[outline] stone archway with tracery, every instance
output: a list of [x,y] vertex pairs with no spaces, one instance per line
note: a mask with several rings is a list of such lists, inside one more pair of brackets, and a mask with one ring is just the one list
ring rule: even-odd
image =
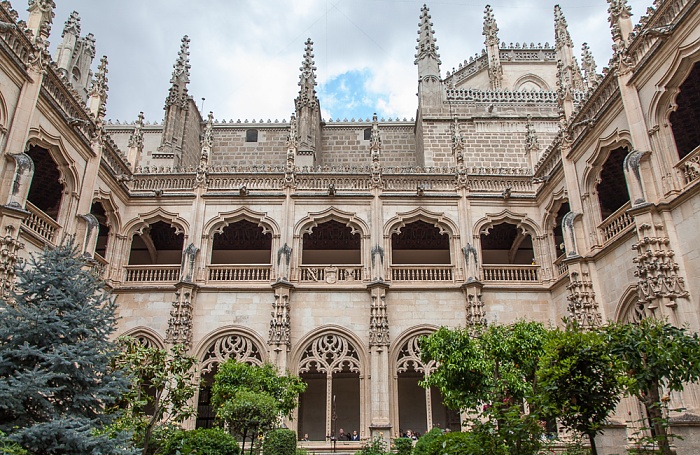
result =
[[[423,434],[434,427],[447,428],[453,431],[461,431],[459,412],[445,408],[440,391],[433,387],[427,389],[420,386],[420,382],[430,375],[436,369],[436,363],[432,361],[425,363],[421,360],[419,341],[422,336],[429,335],[431,332],[422,332],[413,335],[403,341],[398,351],[395,367],[394,386],[395,420],[397,424],[394,436],[401,436],[410,430],[414,433]],[[426,398],[423,400],[415,399],[422,394]]]
[[298,413],[298,435],[308,434],[311,440],[324,440],[337,436],[341,428],[349,433],[356,429],[359,434],[363,434],[361,413],[362,393],[362,371],[360,354],[352,341],[340,334],[326,333],[315,338],[308,343],[301,354],[298,370],[300,377],[307,383],[307,390],[301,395]]
[[229,359],[235,359],[236,361],[260,366],[264,364],[263,352],[257,342],[246,335],[237,333],[230,333],[219,336],[212,341],[201,358],[200,367],[200,387],[197,402],[197,411],[196,428],[213,428],[215,413],[211,404],[211,390],[214,378],[219,366]]

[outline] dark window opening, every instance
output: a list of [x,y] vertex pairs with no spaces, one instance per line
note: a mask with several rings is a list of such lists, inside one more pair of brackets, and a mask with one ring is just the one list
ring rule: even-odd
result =
[[564,239],[563,234],[562,221],[564,216],[571,211],[570,207],[568,202],[562,203],[558,212],[555,219],[555,225],[553,230],[554,240],[556,252],[556,256],[559,257],[565,253],[564,248]]
[[211,264],[270,264],[271,256],[272,234],[263,232],[263,228],[252,222],[244,220],[229,224],[220,231],[213,235]]
[[214,377],[218,369],[215,366],[212,371],[204,374],[201,378],[198,400],[196,422],[195,426],[197,429],[202,428],[213,428],[215,423],[216,412],[211,402],[212,388],[214,381]]
[[363,134],[363,138],[365,141],[369,141],[371,139],[371,135],[372,129],[370,128],[365,128]]
[[100,255],[102,258],[106,258],[107,243],[108,241],[110,229],[108,226],[106,212],[103,206],[99,201],[92,204],[90,213],[96,218],[99,224],[99,228],[95,253]]
[[515,225],[510,223],[502,223],[492,227],[487,233],[481,233],[482,260],[484,264],[516,264],[520,265],[533,264],[535,259],[533,244],[530,234],[524,232]]
[[628,153],[627,147],[620,147],[611,151],[607,159],[603,165],[597,190],[602,219],[604,220],[631,200],[630,199],[623,169],[623,162]]
[[129,261],[129,265],[145,265],[166,264],[173,265],[181,263],[184,238],[184,233],[176,233],[176,229],[163,221],[158,221],[145,228],[142,235],[137,233],[133,235]]
[[417,220],[402,227],[399,233],[392,234],[392,264],[451,264],[450,247],[450,240],[449,235],[445,232],[441,232],[439,228],[434,225],[421,220]]
[[258,142],[258,130],[256,129],[250,129],[246,130],[246,142]]
[[685,81],[681,84],[679,93],[676,99],[677,110],[671,113],[669,118],[676,144],[679,157],[680,160],[687,155],[700,144],[700,66],[696,63]]
[[34,163],[34,173],[28,196],[28,201],[53,219],[57,221],[60,208],[64,188],[60,181],[61,177],[56,163],[47,150],[37,146],[32,146],[27,153]]
[[352,233],[352,228],[336,220],[330,220],[312,228],[312,232],[304,234],[303,239],[302,264],[329,264],[333,265],[348,264],[361,264],[361,237],[359,232]]

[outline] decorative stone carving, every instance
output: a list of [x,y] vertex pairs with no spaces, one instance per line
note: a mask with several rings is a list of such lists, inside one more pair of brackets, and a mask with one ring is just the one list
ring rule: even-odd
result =
[[271,316],[268,344],[272,345],[284,345],[289,347],[291,343],[290,338],[290,287],[286,286],[275,286],[274,301],[272,305],[273,309]]
[[16,208],[24,207],[30,188],[35,168],[33,161],[30,156],[25,153],[11,154],[5,155],[14,160],[15,166],[11,190],[9,199],[6,205]]
[[381,189],[383,186],[382,182],[380,158],[381,150],[381,138],[378,125],[378,120],[375,112],[372,119],[372,124],[370,138],[370,154],[372,163],[371,166],[371,180],[373,188]]
[[624,159],[623,164],[624,173],[631,198],[631,205],[634,207],[646,203],[647,199],[643,188],[641,172],[640,168],[642,159],[650,154],[648,151],[644,152],[635,150],[629,153]]
[[483,32],[482,33],[485,37],[485,44],[488,57],[488,71],[491,90],[499,90],[502,88],[503,76],[503,71],[500,59],[498,29],[491,6],[487,5],[485,9],[484,16]]
[[287,152],[284,181],[286,187],[295,188],[296,170],[295,162],[297,151],[298,153],[299,138],[297,130],[297,123],[295,114],[293,113],[290,119],[290,127],[286,142]]
[[424,375],[428,375],[434,371],[436,367],[436,362],[432,360],[426,364],[421,360],[421,353],[419,345],[419,340],[422,335],[411,337],[401,348],[397,360],[396,369],[397,373],[403,373],[409,371],[414,371],[418,373],[423,373]]
[[575,220],[580,214],[573,212],[567,212],[562,219],[562,231],[564,239],[566,258],[579,257],[574,224]]
[[106,103],[108,96],[108,80],[107,76],[108,70],[108,61],[106,56],[103,56],[100,61],[97,72],[93,80],[89,91],[88,92],[89,99],[88,103],[90,111],[95,119],[99,122],[102,122],[105,116],[106,110]]
[[195,187],[205,186],[208,173],[208,167],[209,159],[213,145],[213,113],[209,112],[202,137],[201,146],[200,159],[195,179]]
[[285,243],[283,246],[278,249],[277,255],[278,277],[279,280],[288,281],[289,279],[290,265],[290,261],[292,250],[290,246]]
[[99,231],[99,222],[96,217],[91,213],[81,215],[81,217],[86,223],[86,229],[85,236],[82,248],[82,255],[90,258],[93,257]]
[[172,304],[172,308],[170,312],[170,317],[168,321],[168,327],[166,331],[166,340],[172,344],[181,344],[189,348],[191,347],[192,333],[192,302],[194,294],[194,286],[179,283],[175,295],[175,299]]
[[567,308],[573,321],[576,321],[579,326],[584,329],[599,326],[602,320],[599,310],[592,284],[587,273],[580,273],[573,270],[570,274],[570,283],[566,286],[569,293],[567,297],[569,303]]
[[487,322],[484,303],[482,299],[482,290],[483,286],[481,282],[473,280],[471,282],[465,283],[462,287],[465,296],[466,306],[466,326],[473,334],[477,333],[487,325]]
[[143,112],[140,112],[137,119],[135,123],[135,128],[129,138],[128,144],[129,148],[134,147],[141,149],[143,148],[143,131],[142,129],[144,125],[144,116]]
[[303,352],[299,365],[299,374],[312,372],[325,373],[328,375],[335,373],[345,372],[360,373],[361,370],[360,365],[359,355],[356,349],[351,342],[341,335],[333,334],[327,334],[314,339]]
[[21,261],[18,252],[24,248],[24,244],[16,238],[14,226],[8,225],[6,228],[6,232],[5,236],[0,237],[0,296],[5,299],[8,298],[11,290],[14,286],[15,280],[15,274],[16,268]]
[[371,250],[371,257],[373,272],[373,280],[378,281],[384,281],[384,270],[385,252],[383,248],[379,245],[375,245]]
[[467,246],[462,249],[463,254],[465,259],[466,267],[466,282],[477,281],[479,280],[478,257],[478,253],[475,247],[469,243],[467,243]]
[[177,60],[173,67],[174,68],[170,82],[171,86],[168,97],[166,99],[165,108],[172,105],[179,105],[180,108],[187,109],[188,92],[187,85],[190,81],[190,70],[191,66],[189,62],[189,49],[190,39],[186,34],[181,41],[181,45]]
[[681,297],[686,297],[690,294],[686,289],[684,280],[680,275],[680,267],[674,260],[675,252],[670,247],[670,239],[663,234],[663,226],[659,224],[654,226],[645,223],[638,227],[639,241],[633,245],[633,249],[637,251],[637,256],[633,262],[638,265],[634,275],[638,278],[638,288],[639,302],[643,304],[654,313],[662,301],[669,307],[675,307],[677,304],[676,300]]
[[369,342],[370,346],[389,346],[390,342],[389,331],[389,325],[387,313],[386,294],[386,286],[370,286],[371,303],[370,312],[370,319]]
[[587,86],[591,90],[598,86],[598,85],[602,79],[601,75],[597,74],[597,67],[592,53],[587,43],[582,43],[582,69],[584,74],[584,78]]
[[203,358],[201,365],[202,374],[213,372],[222,363],[231,358],[235,359],[236,361],[259,366],[263,364],[262,356],[259,348],[254,341],[244,335],[236,334],[220,336],[211,344]]

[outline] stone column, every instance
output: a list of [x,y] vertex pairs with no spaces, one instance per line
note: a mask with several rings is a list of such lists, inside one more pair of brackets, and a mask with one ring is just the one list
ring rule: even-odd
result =
[[291,343],[290,338],[290,329],[291,325],[290,310],[290,299],[294,285],[285,281],[277,281],[272,285],[274,293],[274,300],[272,307],[268,342],[269,350],[269,357],[272,363],[276,365],[279,371],[283,373],[288,369],[288,355]]
[[30,213],[18,207],[10,206],[0,206],[0,297],[7,298],[15,282],[15,268],[19,261],[19,250],[24,248],[24,244],[19,239],[19,235],[21,223]]
[[181,344],[190,350],[192,345],[193,308],[195,301],[196,293],[198,286],[191,282],[181,281],[176,284],[175,298],[173,302],[166,332],[166,340],[170,345]]
[[371,408],[370,431],[371,437],[376,437],[382,433],[385,440],[389,444],[392,426],[390,419],[389,386],[389,367],[388,350],[390,343],[386,299],[386,295],[389,285],[382,281],[374,281],[368,285],[371,302],[369,343],[370,347],[370,375],[371,379],[370,390],[370,404]]

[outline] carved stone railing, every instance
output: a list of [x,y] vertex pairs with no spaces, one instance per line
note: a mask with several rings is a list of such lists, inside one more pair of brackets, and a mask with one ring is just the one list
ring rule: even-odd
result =
[[124,155],[110,136],[107,136],[101,159],[112,171],[117,176],[127,176],[131,174],[131,168]]
[[681,176],[685,186],[687,186],[700,178],[700,146],[698,146],[675,165],[676,170]]
[[190,190],[194,188],[195,180],[196,176],[192,174],[176,174],[172,175],[150,174],[134,174],[130,183],[131,189],[136,191],[151,190]]
[[523,47],[519,48],[501,48],[499,52],[499,57],[502,62],[533,62],[556,61],[556,50],[552,48],[525,47],[527,43],[523,43]]
[[587,91],[586,98],[581,100],[582,103],[570,121],[570,124],[575,126],[570,127],[570,131],[574,147],[583,135],[589,128],[590,120],[597,119],[602,110],[610,104],[619,94],[619,82],[613,71],[605,76],[600,84],[591,93]]
[[392,281],[408,282],[413,281],[425,282],[426,281],[436,281],[440,282],[449,281],[454,281],[454,272],[452,266],[444,265],[446,266],[391,266],[391,277]]
[[42,239],[51,244],[55,244],[56,237],[60,227],[58,223],[37,207],[27,200],[25,209],[31,213],[22,223],[24,227]]
[[561,139],[561,133],[554,138],[554,139],[541,154],[534,168],[534,177],[538,178],[542,178],[551,174],[554,169],[561,160],[561,153],[560,149]]
[[457,69],[450,74],[448,71],[445,81],[449,84],[456,84],[469,77],[488,67],[488,59],[487,54],[484,53],[476,58],[471,57],[469,61],[465,60],[464,63],[460,64],[458,69]]
[[[0,34],[0,38],[4,41],[9,51],[19,63],[25,64],[28,62],[32,47],[28,37],[21,31],[24,25],[26,28],[26,23],[22,21],[17,25],[17,29],[11,30]],[[0,5],[0,21],[4,22],[13,23],[17,22],[19,16],[16,11],[12,9],[9,2],[2,2]]]
[[363,279],[363,267],[360,265],[345,265],[333,266],[318,265],[314,266],[299,266],[299,281],[306,283],[319,283],[323,282],[331,284],[338,282],[342,282],[346,283],[353,282],[361,282]]
[[129,265],[124,266],[125,272],[125,276],[124,281],[128,283],[151,283],[174,282],[178,281],[180,273],[180,265]]
[[269,282],[271,274],[271,265],[209,265],[207,268],[207,282],[239,282],[244,281]]
[[250,190],[281,190],[284,186],[284,174],[254,174],[256,175],[226,174],[222,173],[220,174],[209,174],[207,181],[207,185],[210,190],[233,190],[240,189],[244,187]]
[[410,191],[415,192],[419,187],[425,191],[454,191],[455,187],[455,174],[398,174],[383,174],[382,179],[385,191]]
[[495,175],[489,176],[481,176],[477,177],[469,175],[468,183],[470,192],[477,193],[501,193],[508,188],[511,192],[524,193],[534,193],[534,189],[531,176],[525,176],[519,177]]
[[631,204],[628,202],[621,207],[603,221],[598,227],[602,240],[605,245],[622,233],[628,231],[634,224],[634,219],[627,212],[630,208]]
[[302,190],[327,190],[330,184],[334,185],[336,190],[367,190],[371,189],[371,179],[369,174],[364,175],[346,176],[309,174],[297,174],[296,179],[296,188]]
[[73,130],[79,134],[85,142],[89,144],[89,139],[90,135],[88,129],[96,129],[91,115],[87,110],[85,104],[72,86],[58,74],[54,67],[49,67],[42,79],[41,93],[49,100],[52,105],[61,112],[66,119],[79,119],[81,123],[74,125]]
[[658,29],[663,30],[676,23],[687,4],[692,3],[692,0],[667,0],[660,2],[655,2],[656,9],[653,7],[647,8],[647,15],[641,17],[640,22],[634,29],[634,38],[629,46],[628,51],[634,65],[638,65],[647,55],[661,37],[663,33],[643,33],[648,30]]
[[569,268],[568,263],[564,262],[565,256],[566,255],[562,254],[554,261],[555,279],[557,279],[562,276],[568,274],[568,270]]
[[471,89],[447,89],[447,101],[473,102],[494,103],[527,104],[533,103],[542,104],[556,104],[558,99],[557,91],[529,91],[493,90]]
[[490,265],[484,264],[482,267],[482,279],[486,282],[540,282],[540,267],[537,265]]

